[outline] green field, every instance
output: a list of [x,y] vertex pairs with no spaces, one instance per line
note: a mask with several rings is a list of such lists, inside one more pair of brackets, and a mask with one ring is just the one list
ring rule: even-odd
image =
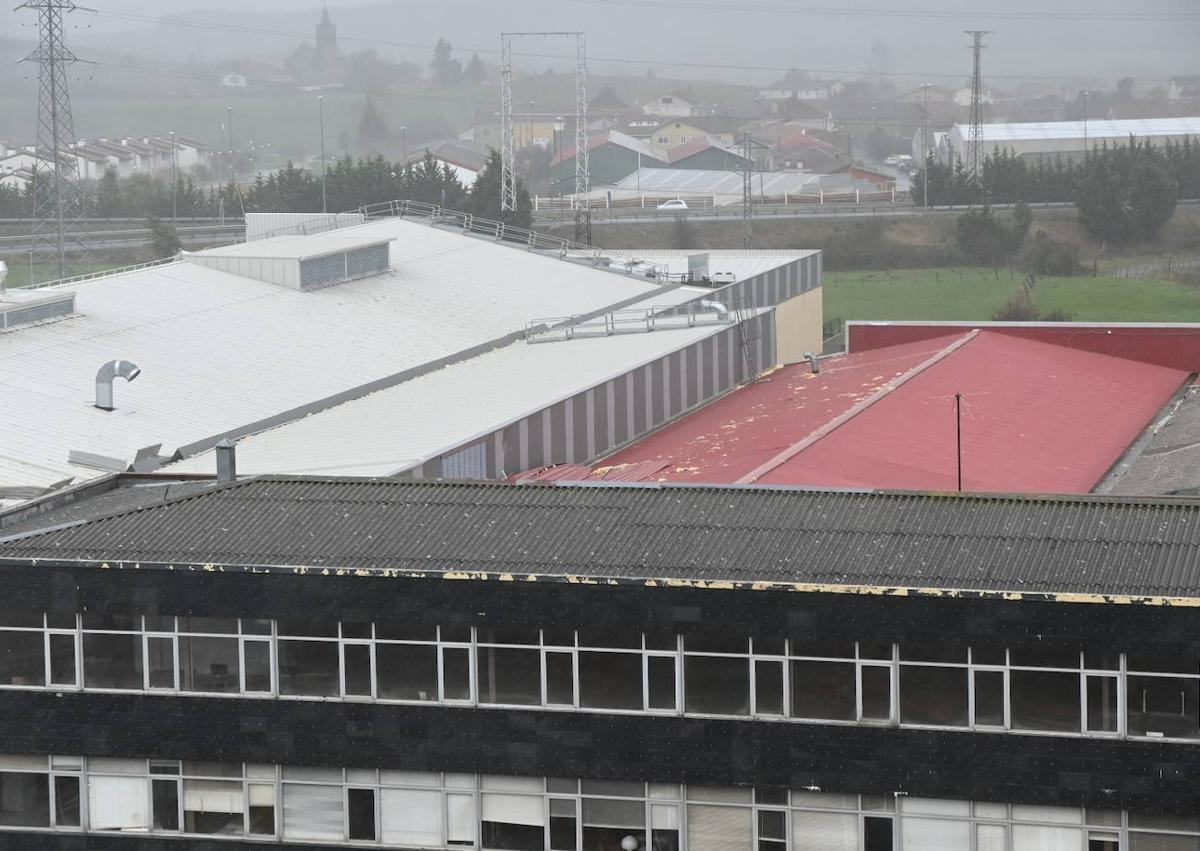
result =
[[[827,273],[824,284],[824,310],[827,320],[987,320],[1015,293],[1024,277],[1012,271],[969,268],[952,269]],[[1061,309],[1078,321],[1200,322],[1200,289],[1164,280],[1080,276],[1071,278],[1039,277],[1034,295],[1039,310]]]

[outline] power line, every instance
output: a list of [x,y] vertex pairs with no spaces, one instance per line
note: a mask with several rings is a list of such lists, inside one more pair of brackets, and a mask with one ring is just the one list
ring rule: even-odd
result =
[[748,12],[829,17],[847,17],[939,19],[958,20],[976,18],[1003,20],[1127,22],[1134,21],[1169,22],[1200,20],[1200,12],[1027,12],[1012,10],[983,10],[964,8],[952,10],[864,9],[833,7],[788,7],[764,4],[720,2],[695,2],[691,0],[561,0],[565,2],[587,5],[622,6],[713,11]]
[[[778,73],[793,71],[810,74],[863,76],[863,69],[806,68],[784,65],[768,65],[664,60],[660,58],[601,57],[589,56],[589,64],[632,65],[643,67],[663,67],[699,70]],[[214,23],[123,13],[92,11],[92,14],[108,18],[164,26],[273,36],[304,41],[309,37],[306,33],[222,23]],[[1036,81],[1060,81],[1082,76],[1097,80],[1118,80],[1128,75],[1102,75],[992,74],[993,79]],[[432,44],[347,36],[343,35],[339,39],[344,42],[373,46],[409,49],[433,50]],[[870,76],[900,78],[957,78],[958,74],[927,71],[899,72],[901,71],[873,72]],[[514,52],[514,56],[536,59],[575,61],[576,56],[566,54]],[[488,48],[459,46],[460,51],[499,57],[499,50]],[[1168,77],[1138,77],[1141,82],[1169,82]],[[605,3],[634,2],[638,0],[593,0]],[[568,2],[594,2],[591,0],[564,0]],[[1193,16],[1200,19],[1200,12]]]

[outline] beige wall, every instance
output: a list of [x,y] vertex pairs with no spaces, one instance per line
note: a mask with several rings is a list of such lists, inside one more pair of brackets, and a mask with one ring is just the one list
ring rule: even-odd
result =
[[823,347],[823,290],[819,286],[814,289],[793,298],[776,306],[775,313],[778,359],[781,365],[803,362],[806,351],[820,355]]

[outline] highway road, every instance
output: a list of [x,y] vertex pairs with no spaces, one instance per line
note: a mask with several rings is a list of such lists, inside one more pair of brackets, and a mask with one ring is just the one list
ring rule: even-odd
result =
[[[212,245],[240,241],[244,234],[244,224],[238,223],[222,225],[200,225],[181,226],[176,229],[181,242],[187,246]],[[151,240],[151,230],[144,228],[112,228],[110,224],[105,229],[88,231],[86,237],[88,247],[94,249],[125,248],[133,245],[142,246]],[[28,233],[0,236],[0,255],[28,255],[33,241]],[[37,247],[35,254],[52,253],[52,247],[44,243]]]

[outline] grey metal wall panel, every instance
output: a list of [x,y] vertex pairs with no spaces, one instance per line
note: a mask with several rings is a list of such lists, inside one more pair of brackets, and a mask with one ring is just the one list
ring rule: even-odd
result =
[[629,375],[622,375],[610,382],[613,389],[613,401],[612,420],[613,426],[612,437],[614,445],[620,445],[627,441],[631,435],[628,423],[629,405],[628,391]]
[[701,382],[700,397],[705,400],[711,397],[715,391],[716,381],[716,338],[710,338],[703,341],[701,345]]
[[545,457],[543,443],[543,424],[541,412],[522,420],[525,427],[523,439],[525,453],[522,462],[524,470],[543,465]]
[[669,417],[677,416],[683,409],[683,396],[680,378],[683,370],[682,355],[676,351],[667,357],[667,366],[670,371],[667,389],[667,397],[668,401],[667,412]]
[[599,447],[603,445],[603,438],[599,431],[606,422],[606,417],[602,390],[594,388],[587,393],[588,450],[587,457],[592,458],[597,456]]
[[588,458],[590,440],[588,436],[588,413],[587,392],[578,395],[571,400],[572,424],[572,441],[571,460],[578,463]]
[[568,423],[568,415],[570,399],[555,405],[549,411],[549,435],[550,439],[549,454],[549,463],[564,463],[570,460],[568,449],[569,428]]
[[441,468],[440,476],[445,478],[464,479],[481,479],[486,478],[487,470],[487,461],[486,442],[479,442],[438,459],[427,463],[424,467],[428,468],[434,463],[440,461]]
[[649,376],[651,368],[648,364],[634,372],[632,376],[631,386],[632,398],[630,406],[632,415],[632,434],[639,434],[647,429],[651,414]]
[[503,429],[502,435],[504,455],[504,465],[500,472],[501,478],[527,469],[521,466],[520,450],[520,430],[518,424],[512,424]]
[[666,415],[666,401],[667,397],[666,382],[666,375],[668,368],[667,359],[661,359],[651,364],[651,385],[649,389],[651,401],[651,424],[661,423]]
[[517,448],[518,466],[520,470],[525,470],[530,468],[529,438],[529,420],[526,418],[517,423]]
[[608,448],[618,443],[615,437],[616,419],[616,393],[615,382],[611,380],[604,385],[605,403],[605,439],[601,446]]

